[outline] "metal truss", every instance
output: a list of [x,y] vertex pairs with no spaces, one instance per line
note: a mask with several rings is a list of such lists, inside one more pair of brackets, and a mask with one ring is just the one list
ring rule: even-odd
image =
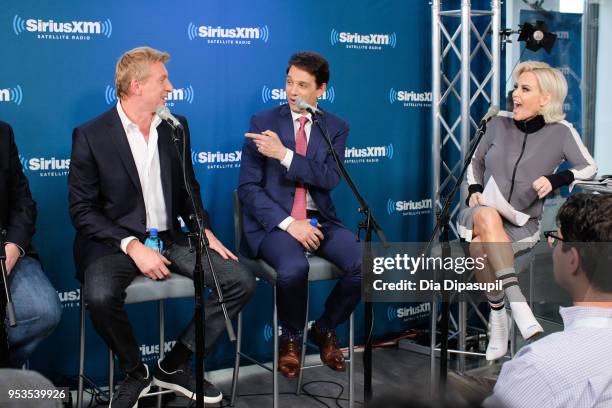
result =
[[[501,0],[490,0],[490,10],[474,10],[471,6],[471,0],[461,0],[461,8],[457,10],[443,10],[442,0],[432,0],[432,132],[432,179],[434,208],[438,211],[443,207],[444,195],[456,181],[462,169],[471,145],[471,136],[476,129],[480,119],[473,116],[487,110],[489,106],[500,104],[500,44]],[[458,316],[456,320],[451,316],[451,321],[455,329],[451,337],[458,336],[458,350],[451,351],[459,354],[458,371],[465,371],[465,355],[479,354],[466,352],[467,310],[468,304],[474,307],[479,318],[487,323],[470,298],[460,297]],[[432,304],[431,335],[431,380],[432,394],[436,393],[435,358],[438,302],[434,296]],[[457,238],[456,218],[461,205],[467,197],[467,189],[464,182],[459,199],[450,209],[450,227]]]
[[[442,10],[442,0],[432,0],[432,119],[433,123],[432,132],[432,180],[435,209],[440,210],[443,204],[442,196],[446,189],[456,181],[464,163],[465,156],[469,150],[471,137],[480,119],[473,117],[475,113],[482,112],[491,105],[499,105],[500,85],[500,37],[491,33],[500,33],[501,0],[491,0],[491,10],[471,10],[471,0],[461,0],[461,10]],[[460,201],[456,202],[451,209],[451,230],[458,237],[455,222],[456,216],[467,195],[467,189],[462,187]],[[478,29],[485,25],[484,29]],[[472,70],[474,64],[476,69]]]

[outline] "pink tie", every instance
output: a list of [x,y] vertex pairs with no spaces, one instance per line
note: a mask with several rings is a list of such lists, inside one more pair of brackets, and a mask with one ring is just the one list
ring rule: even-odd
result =
[[[306,188],[301,184],[297,182],[294,196],[294,200],[292,209],[291,216],[297,220],[301,220],[306,219]],[[306,157],[307,143],[305,129],[305,124],[309,121],[309,117],[301,116],[299,119],[300,125],[296,137],[296,153]]]

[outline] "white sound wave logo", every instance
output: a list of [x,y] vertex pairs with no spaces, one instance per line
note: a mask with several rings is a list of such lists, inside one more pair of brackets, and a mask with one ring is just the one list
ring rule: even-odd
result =
[[[330,35],[330,42],[332,46],[339,44],[345,44],[349,48],[374,49],[380,49],[384,46],[389,46],[392,48],[396,48],[397,44],[397,34],[393,32],[389,34],[366,34],[343,32],[338,32],[336,29],[332,28]],[[355,45],[360,45],[364,47],[355,47]]]
[[433,99],[433,92],[419,92],[403,90],[398,91],[391,87],[388,93],[388,100],[391,105],[397,102],[403,103],[404,106],[409,107],[430,107]]
[[393,306],[389,306],[387,310],[387,317],[389,321],[406,318],[406,320],[411,319],[415,319],[423,317],[430,313],[431,308],[429,303],[422,303],[415,306],[395,308]]
[[74,20],[66,22],[60,22],[52,19],[46,20],[33,18],[25,19],[16,14],[13,19],[13,32],[18,36],[26,32],[37,33],[66,34],[100,35],[110,39],[113,31],[112,21],[108,19],[97,21],[80,21]]
[[385,157],[391,160],[394,154],[394,148],[392,143],[386,146],[370,146],[361,148],[351,147],[347,147],[345,150],[345,158],[364,158]]
[[[266,103],[273,101],[280,101],[284,104],[287,100],[286,92],[284,88],[269,88],[268,86],[264,85],[261,92],[261,97],[263,102]],[[336,97],[336,93],[333,86],[329,86],[320,98],[317,99],[328,102],[333,103]]]
[[[263,336],[265,341],[268,342],[272,339],[274,334],[274,330],[272,326],[270,324],[266,323],[263,328]],[[282,327],[279,323],[278,330],[278,336],[282,336]],[[314,323],[316,321],[313,320],[309,321],[307,327],[310,329]]]
[[0,102],[11,102],[19,106],[20,106],[23,100],[23,93],[22,89],[20,85],[16,85],[15,87],[7,88],[0,88]]
[[236,40],[259,40],[266,44],[270,38],[270,31],[268,26],[266,25],[254,27],[227,27],[203,25],[198,26],[190,21],[187,28],[187,36],[189,40],[194,40],[198,38],[213,39]]
[[204,165],[208,169],[222,169],[239,168],[240,166],[242,151],[240,150],[235,150],[230,152],[212,151],[203,151],[197,152],[192,149],[191,154],[192,165]]
[[405,215],[415,215],[419,213],[424,210],[430,211],[433,207],[432,203],[432,199],[425,199],[418,201],[395,201],[389,198],[386,205],[388,214],[390,215],[396,212]]
[[55,157],[48,158],[42,157],[36,157],[28,158],[19,154],[19,159],[24,172],[26,171],[37,172],[40,177],[52,177],[67,176],[70,166],[70,159],[59,159]]

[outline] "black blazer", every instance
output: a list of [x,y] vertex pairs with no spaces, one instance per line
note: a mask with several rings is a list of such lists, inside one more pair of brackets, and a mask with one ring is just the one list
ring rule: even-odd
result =
[[[77,233],[73,247],[77,277],[82,280],[84,271],[91,263],[100,257],[121,252],[120,243],[123,238],[134,236],[142,241],[146,236],[146,215],[142,190],[137,170],[116,106],[95,119],[74,129],[72,139],[72,148],[69,178],[69,212]],[[188,217],[193,213],[192,206],[183,183],[182,172],[174,144],[171,138],[171,127],[163,121],[157,128],[162,188],[169,222],[172,223],[170,232],[180,237],[180,224],[176,217],[181,216],[191,230],[195,230],[195,223]],[[184,127],[184,138],[187,156],[186,167],[189,176],[193,181],[195,199],[203,215],[205,228],[209,228],[208,214],[203,210],[199,185],[196,181],[190,157],[190,142],[188,125],[185,118],[178,116]]]
[[36,255],[31,243],[31,239],[34,234],[37,211],[36,203],[33,201],[29,187],[28,181],[23,172],[12,128],[6,123],[0,121],[0,229],[7,229],[7,235],[6,240],[20,246],[29,255]]

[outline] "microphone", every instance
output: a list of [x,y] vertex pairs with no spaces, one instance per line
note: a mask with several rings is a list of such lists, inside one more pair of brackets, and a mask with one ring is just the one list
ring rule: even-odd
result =
[[156,110],[156,114],[163,120],[165,121],[171,126],[175,129],[183,129],[183,125],[180,122],[170,111],[167,106],[163,105],[159,105]]
[[482,119],[479,126],[483,126],[485,124],[498,114],[500,110],[498,106],[494,105],[490,107],[488,111]]
[[296,104],[299,109],[301,110],[305,110],[309,112],[313,115],[318,114],[323,115],[323,112],[319,109],[312,105],[308,103],[300,97],[298,96],[296,100]]

